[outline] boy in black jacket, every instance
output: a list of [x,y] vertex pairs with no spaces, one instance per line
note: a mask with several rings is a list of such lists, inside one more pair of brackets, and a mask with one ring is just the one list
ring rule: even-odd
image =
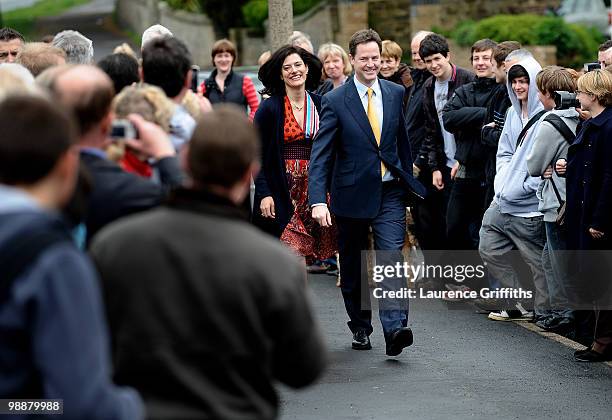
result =
[[482,127],[485,122],[486,108],[491,101],[495,87],[495,82],[491,60],[496,43],[488,38],[476,42],[471,48],[471,61],[477,78],[472,82],[458,87],[452,97],[446,104],[443,110],[443,121],[445,129],[454,135],[456,146],[455,163],[451,171],[452,186],[446,218],[449,249],[477,249],[479,238],[478,232],[484,210],[483,204],[485,191],[485,181],[484,162],[487,150],[480,141]]
[[426,155],[428,169],[432,176],[432,182],[429,186],[428,203],[430,207],[428,225],[433,229],[427,234],[438,238],[431,243],[437,244],[433,249],[447,249],[446,238],[446,211],[451,184],[450,172],[455,162],[454,158],[456,146],[453,134],[446,130],[442,118],[442,112],[444,107],[459,86],[473,81],[474,75],[469,71],[454,65],[450,62],[449,46],[445,38],[437,34],[430,34],[422,40],[419,50],[419,54],[425,63],[432,76],[425,82],[423,104],[425,123],[425,135],[419,156]]

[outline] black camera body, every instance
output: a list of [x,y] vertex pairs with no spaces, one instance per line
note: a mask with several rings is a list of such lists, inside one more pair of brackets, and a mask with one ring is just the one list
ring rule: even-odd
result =
[[593,62],[589,63],[585,63],[584,66],[584,72],[590,72],[597,69],[601,69],[601,67],[600,63],[596,62]]
[[194,93],[197,93],[199,77],[200,67],[196,65],[192,65],[191,68],[192,72],[191,89]]
[[577,100],[576,93],[564,91],[555,91],[554,93],[555,109],[560,110],[574,108],[580,108],[581,106],[580,102]]

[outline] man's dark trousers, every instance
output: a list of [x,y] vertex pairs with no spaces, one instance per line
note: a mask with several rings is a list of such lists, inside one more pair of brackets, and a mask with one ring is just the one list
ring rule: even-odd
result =
[[[369,307],[369,291],[367,279],[367,266],[366,259],[362,257],[362,250],[367,250],[368,226],[372,227],[376,251],[386,251],[377,254],[377,265],[395,265],[396,261],[402,262],[401,252],[405,237],[405,200],[406,192],[397,181],[383,182],[382,201],[378,215],[372,219],[359,219],[335,216],[339,234],[340,271],[342,282],[342,293],[346,309],[350,319],[348,325],[351,331],[365,330],[368,335],[372,333],[371,310],[363,309]],[[379,314],[385,337],[396,329],[407,326],[408,314],[407,301],[398,301],[380,300],[378,306],[391,307],[395,309],[380,309]],[[389,279],[376,285],[386,290],[396,289],[403,283],[403,279]]]

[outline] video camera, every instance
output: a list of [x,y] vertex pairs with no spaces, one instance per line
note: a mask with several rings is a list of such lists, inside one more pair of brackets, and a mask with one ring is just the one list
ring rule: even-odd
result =
[[555,91],[554,93],[555,109],[560,110],[574,108],[580,108],[581,106],[580,102],[576,99],[577,94],[573,92],[563,91]]

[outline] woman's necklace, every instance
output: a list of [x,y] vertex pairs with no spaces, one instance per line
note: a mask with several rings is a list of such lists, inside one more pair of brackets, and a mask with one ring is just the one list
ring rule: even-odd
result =
[[291,96],[287,95],[289,96],[289,100],[291,104],[292,107],[299,112],[300,111],[302,111],[304,107],[305,97],[305,95],[302,100],[298,102],[294,102],[294,100],[292,100]]

